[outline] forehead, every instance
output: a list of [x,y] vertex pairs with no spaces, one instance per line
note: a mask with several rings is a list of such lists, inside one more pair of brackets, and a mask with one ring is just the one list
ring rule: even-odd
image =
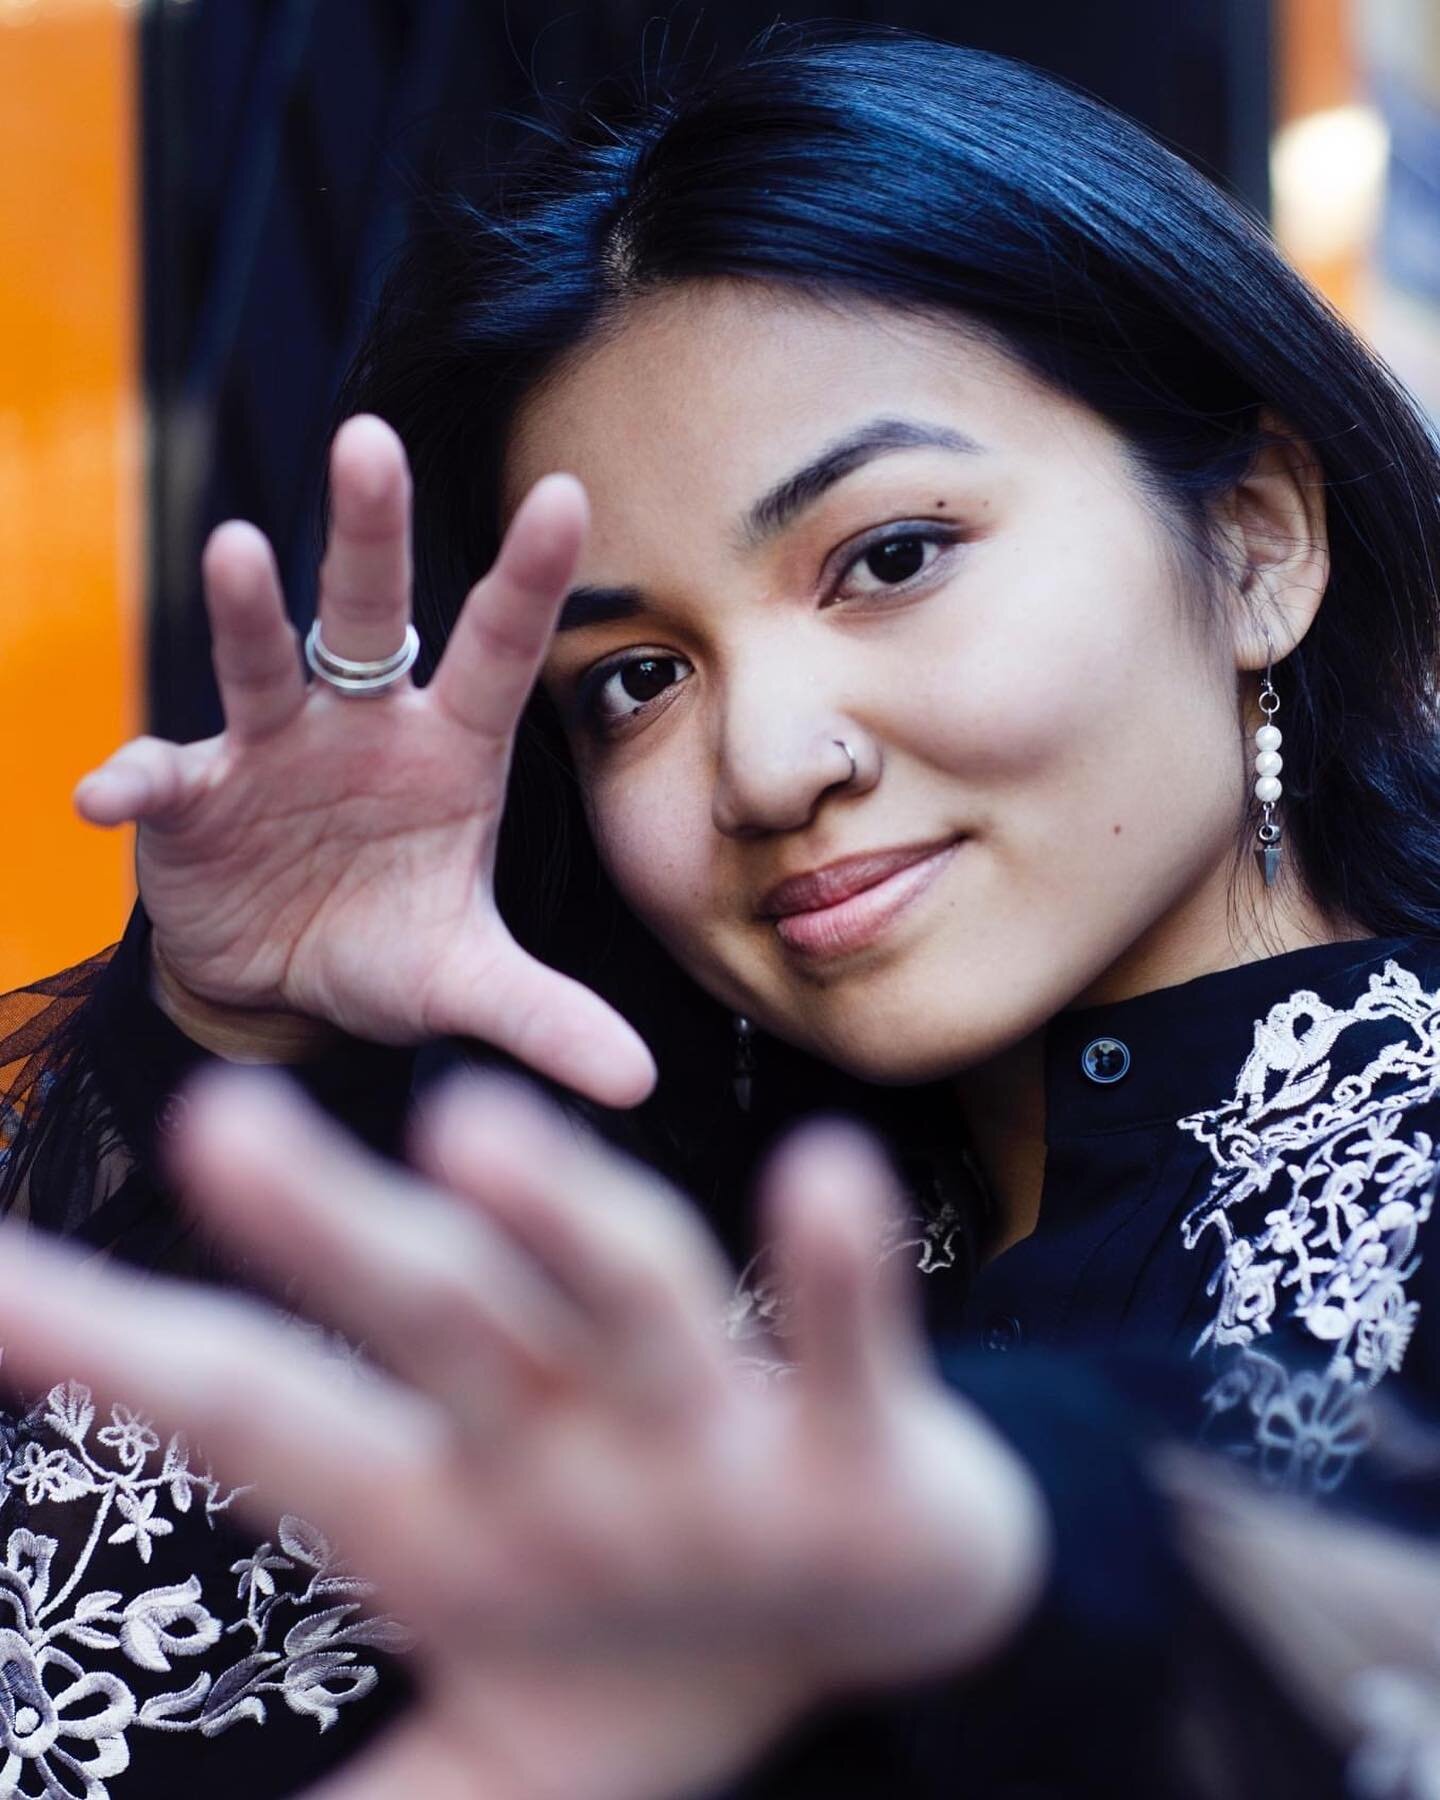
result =
[[1077,449],[1100,428],[1099,420],[1034,377],[979,327],[857,299],[823,300],[758,282],[718,280],[684,283],[634,300],[604,334],[569,355],[517,411],[504,462],[503,509],[506,519],[529,486],[548,470],[567,469],[586,483],[599,525],[656,505],[700,504],[737,516],[777,473],[800,463],[847,426],[882,413],[946,419],[995,450]]

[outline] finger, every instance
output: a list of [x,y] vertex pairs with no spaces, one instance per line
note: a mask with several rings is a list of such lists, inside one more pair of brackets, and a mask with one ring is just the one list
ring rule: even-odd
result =
[[284,1082],[255,1070],[206,1069],[188,1085],[184,1125],[172,1142],[172,1160],[187,1196],[224,1237],[340,1329],[363,1341],[385,1364],[486,1434],[501,1426],[514,1394],[567,1383],[592,1353],[591,1335],[579,1313],[515,1244],[484,1217],[439,1195],[406,1171],[387,1165],[345,1137]]
[[273,1519],[276,1511],[293,1510],[341,1539],[364,1546],[370,1570],[379,1579],[397,1507],[419,1503],[447,1446],[446,1429],[435,1410],[378,1375],[342,1364],[308,1337],[250,1301],[101,1265],[30,1229],[0,1226],[0,1330],[6,1377],[28,1390],[72,1379],[145,1412],[200,1445],[220,1479],[255,1487],[243,1506],[252,1517]]
[[430,1024],[437,1034],[472,1035],[496,1046],[532,1069],[604,1105],[629,1108],[652,1093],[657,1077],[655,1061],[637,1030],[592,989],[531,957],[511,941],[481,958],[469,957],[462,948],[434,987],[443,998]]
[[493,567],[468,595],[426,692],[469,729],[508,753],[523,707],[535,683],[558,609],[572,578],[588,524],[588,504],[583,487],[575,476],[557,472],[544,476],[530,489],[513,517]]
[[331,451],[329,537],[319,576],[317,611],[324,645],[336,657],[373,662],[400,650],[411,611],[410,476],[401,440],[390,426],[374,415],[357,415],[345,421],[337,432]]
[[659,1419],[693,1415],[725,1385],[721,1318],[731,1283],[719,1249],[689,1206],[655,1174],[584,1132],[533,1090],[514,1078],[489,1074],[456,1076],[423,1104],[411,1139],[417,1162],[492,1218],[583,1308],[598,1337],[592,1373],[631,1405]]
[[74,804],[79,815],[95,825],[110,826],[144,820],[160,825],[177,818],[203,789],[213,743],[183,746],[151,736],[141,736],[120,747],[107,761],[81,779],[74,791]]
[[884,1255],[886,1239],[905,1216],[898,1183],[877,1139],[850,1120],[828,1118],[811,1122],[792,1133],[769,1159],[758,1184],[763,1226],[790,1291],[789,1342],[801,1371],[802,1388],[818,1413],[833,1423],[873,1419],[893,1395],[896,1381],[912,1378],[926,1363],[911,1272],[900,1257]]
[[346,1765],[337,1776],[308,1791],[301,1800],[397,1800],[397,1796],[412,1796],[426,1800],[539,1800],[507,1781],[486,1776],[477,1766],[478,1744],[448,1737],[436,1725],[429,1709],[405,1719]]
[[298,713],[305,699],[305,683],[299,658],[297,633],[287,617],[277,566],[268,539],[254,526],[238,520],[224,523],[211,534],[202,557],[203,584],[212,637],[212,659],[228,731],[241,741],[257,741],[283,726]]

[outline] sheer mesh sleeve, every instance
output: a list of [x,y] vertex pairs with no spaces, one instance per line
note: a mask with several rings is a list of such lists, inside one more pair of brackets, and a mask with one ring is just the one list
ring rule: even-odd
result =
[[86,1010],[115,951],[114,946],[88,961],[0,998],[0,1210],[68,1234],[96,1217],[133,1177],[136,1165],[85,1055]]
[[[160,1146],[184,1107],[183,1082],[209,1054],[179,1031],[151,998],[148,975],[149,920],[138,905],[120,942],[94,958],[0,999],[0,1211],[146,1266],[200,1274],[205,1266],[191,1228],[169,1192]],[[288,1071],[324,1108],[372,1147],[393,1155],[400,1141],[410,1088],[413,1053],[343,1037],[323,1058]]]

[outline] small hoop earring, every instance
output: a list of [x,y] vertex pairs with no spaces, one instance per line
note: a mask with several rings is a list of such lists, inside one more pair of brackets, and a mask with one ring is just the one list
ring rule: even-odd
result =
[[736,1014],[732,1018],[735,1041],[732,1077],[732,1087],[739,1110],[748,1114],[751,1109],[755,1066],[754,1045],[754,1025],[748,1017]]
[[1267,887],[1274,886],[1278,878],[1282,858],[1281,827],[1275,821],[1275,810],[1282,797],[1283,789],[1279,776],[1284,764],[1280,752],[1282,733],[1272,721],[1280,707],[1280,699],[1272,680],[1273,656],[1270,638],[1267,632],[1267,663],[1258,701],[1266,722],[1256,731],[1254,741],[1256,746],[1254,795],[1261,807],[1261,821],[1257,829],[1255,855]]

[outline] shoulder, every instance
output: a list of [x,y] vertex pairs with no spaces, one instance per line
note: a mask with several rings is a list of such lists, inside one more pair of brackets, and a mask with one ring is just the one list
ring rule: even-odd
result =
[[1402,951],[1341,966],[1327,982],[1296,989],[1270,1004],[1254,1021],[1253,1038],[1231,1088],[1214,1107],[1182,1117],[1179,1127],[1209,1149],[1216,1173],[1206,1207],[1228,1210],[1298,1174],[1298,1157],[1312,1189],[1316,1181],[1332,1202],[1341,1199],[1341,1185],[1330,1178],[1342,1167],[1376,1200],[1399,1182],[1434,1172],[1429,1153],[1400,1170],[1379,1154],[1403,1141],[1428,1146],[1428,1127],[1440,1119],[1440,947],[1426,940]]
[[1230,1130],[1257,1129],[1271,1137],[1301,1128],[1296,1122],[1317,1101],[1335,1116],[1376,1103],[1422,1104],[1433,1098],[1440,1081],[1440,943],[1409,939],[1397,947],[1361,953],[1328,969],[1325,979],[1296,987],[1256,1013],[1249,1052],[1236,1076],[1233,1092],[1214,1109],[1181,1121],[1202,1141],[1217,1142]]
[[0,1157],[12,1146],[26,1112],[44,1097],[70,1042],[70,1028],[87,1001],[91,999],[117,948],[112,946],[88,960],[0,996]]
[[1357,1441],[1356,1404],[1403,1368],[1407,1381],[1430,1390],[1440,1377],[1428,1348],[1417,1358],[1423,1295],[1440,1271],[1440,1248],[1432,1243],[1436,1188],[1440,1181],[1440,945],[1417,939],[1338,968],[1333,979],[1286,994],[1256,1018],[1251,1050],[1219,1105],[1179,1121],[1211,1154],[1209,1187],[1184,1221],[1187,1248],[1209,1239],[1220,1255],[1212,1284],[1215,1309],[1197,1347],[1215,1359],[1217,1377],[1208,1397],[1212,1414],[1232,1411],[1253,1451],[1294,1475],[1297,1454],[1340,1477],[1351,1456],[1331,1453]]

